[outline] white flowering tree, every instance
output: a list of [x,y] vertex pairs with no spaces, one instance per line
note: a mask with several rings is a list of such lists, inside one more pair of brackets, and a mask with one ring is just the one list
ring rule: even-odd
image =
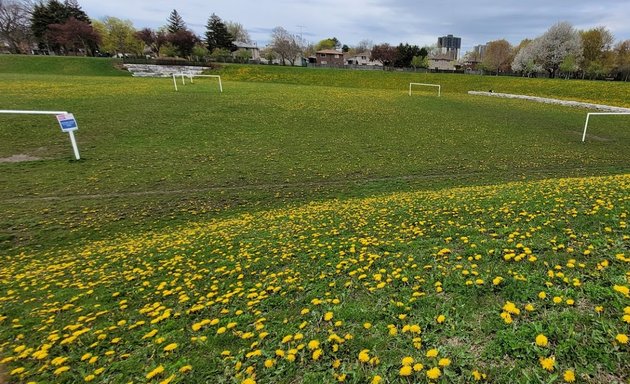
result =
[[555,77],[561,65],[567,58],[572,56],[578,62],[582,56],[582,46],[580,34],[569,22],[561,22],[554,25],[546,32],[532,43],[534,46],[532,50],[535,56],[534,62],[540,66],[549,73],[550,77]]

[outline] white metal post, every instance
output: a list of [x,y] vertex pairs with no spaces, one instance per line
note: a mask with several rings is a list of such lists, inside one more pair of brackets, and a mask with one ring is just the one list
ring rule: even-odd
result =
[[220,90],[221,94],[223,91],[222,84],[220,76],[217,76],[219,81]]
[[588,125],[589,120],[591,113],[587,113],[586,121],[585,123],[583,135],[582,140],[583,143],[585,141],[586,133]]
[[185,85],[184,73],[183,75],[183,73],[179,74],[181,75],[182,84]]
[[178,91],[176,78],[174,73],[172,74],[174,86],[176,91]]
[[75,158],[77,160],[81,159],[80,158],[79,152],[74,133],[72,130],[68,131],[68,132],[73,149]]

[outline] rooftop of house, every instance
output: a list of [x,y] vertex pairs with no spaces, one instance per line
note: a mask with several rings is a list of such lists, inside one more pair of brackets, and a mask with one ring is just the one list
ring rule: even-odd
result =
[[344,53],[345,52],[329,49],[325,49],[327,50],[320,50],[315,52],[318,54],[328,54],[339,55],[343,55]]

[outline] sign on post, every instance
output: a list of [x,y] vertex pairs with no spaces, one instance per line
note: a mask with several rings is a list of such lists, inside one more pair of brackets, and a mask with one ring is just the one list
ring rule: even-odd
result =
[[63,132],[68,132],[73,149],[75,157],[78,161],[80,158],[78,147],[74,135],[74,131],[79,129],[76,120],[73,115],[74,114],[69,113],[60,114],[55,115]]
[[56,115],[56,117],[60,125],[61,129],[63,132],[67,132],[71,131],[78,130],[78,127],[76,121],[72,113],[65,113],[67,114],[62,114]]

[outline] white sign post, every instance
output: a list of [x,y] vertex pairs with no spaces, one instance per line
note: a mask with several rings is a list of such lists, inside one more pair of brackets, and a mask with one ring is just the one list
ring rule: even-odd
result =
[[73,149],[76,160],[80,159],[78,148],[74,134],[74,130],[78,130],[78,126],[73,114],[69,113],[64,113],[66,114],[61,114],[55,115],[60,125],[62,132],[68,132]]

